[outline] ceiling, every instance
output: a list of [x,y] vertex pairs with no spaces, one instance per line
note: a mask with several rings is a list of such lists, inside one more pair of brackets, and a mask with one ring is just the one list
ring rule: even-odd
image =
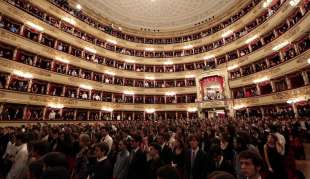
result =
[[147,29],[164,31],[181,30],[192,27],[199,22],[201,22],[214,16],[216,17],[221,15],[238,3],[238,0],[76,0],[82,7],[86,7],[91,10],[117,24],[120,24],[124,27],[136,29],[146,28]]

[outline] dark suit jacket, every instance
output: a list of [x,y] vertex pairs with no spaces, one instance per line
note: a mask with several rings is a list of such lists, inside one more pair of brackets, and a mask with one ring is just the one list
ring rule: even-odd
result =
[[171,149],[168,145],[165,145],[161,151],[160,156],[160,157],[163,161],[165,164],[171,164],[173,153]]
[[[147,167],[146,154],[140,149],[135,153],[133,154],[132,159],[130,162],[129,167],[128,175],[128,179],[146,179],[146,165]],[[132,153],[131,154],[132,156]]]
[[191,156],[192,150],[187,151],[186,155],[185,166],[186,177],[189,179],[192,174],[193,178],[194,179],[202,179],[206,178],[207,175],[209,170],[207,164],[208,166],[208,160],[205,152],[199,149],[196,155],[196,157],[194,161],[194,165],[192,169],[191,164]]
[[210,170],[210,172],[217,171],[224,171],[230,173],[235,176],[235,171],[233,166],[231,162],[227,160],[224,159],[220,165],[218,166],[216,166],[216,162],[214,160],[210,161],[209,166],[208,166]]

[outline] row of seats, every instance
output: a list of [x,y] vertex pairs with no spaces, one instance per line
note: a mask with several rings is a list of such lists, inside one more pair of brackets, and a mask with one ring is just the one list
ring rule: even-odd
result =
[[6,104],[0,104],[2,111],[0,111],[0,120],[13,121],[23,121],[21,120],[29,121],[33,121],[48,120],[53,121],[57,120],[62,121],[83,121],[87,120],[92,121],[108,121],[115,120],[113,121],[126,120],[152,120],[156,119],[159,120],[192,119],[196,119],[198,116],[196,112],[178,111],[157,111],[153,113],[148,113],[141,111],[113,111],[111,112],[95,110],[81,109],[68,108],[58,109],[51,108],[47,106],[37,106],[18,104],[4,103]]
[[[108,66],[131,71],[142,72],[178,72],[182,71],[199,69],[204,68],[213,68],[221,64],[238,58],[248,54],[258,49],[275,39],[279,34],[274,31],[265,38],[259,39],[250,44],[221,56],[202,61],[191,63],[184,64],[166,65],[148,65],[136,64],[132,62],[124,62],[118,61],[95,54],[83,49],[75,47],[69,44],[67,44],[56,39],[50,38],[50,36],[44,33],[39,33],[28,27],[24,27],[22,32],[20,29],[21,25],[17,23],[11,19],[4,16],[1,19],[0,26],[12,32],[20,34],[34,41],[38,41],[42,44],[50,47],[55,48],[60,51],[76,56],[95,63],[104,64]],[[306,49],[308,45],[308,40],[307,38],[305,44],[302,44],[302,48]]]
[[139,104],[165,104],[188,103],[195,103],[196,99],[196,93],[192,94],[178,94],[156,95],[149,94],[147,95],[127,93],[114,93],[107,91],[103,91],[94,89],[90,89],[86,87],[80,86],[71,86],[49,82],[38,79],[31,79],[20,76],[12,75],[4,73],[0,73],[0,88],[16,91],[23,92],[28,92],[36,94],[48,95],[55,96],[62,96],[70,98],[74,98],[78,99],[87,100],[102,101],[109,102]]
[[233,98],[244,98],[263,95],[284,91],[286,90],[299,88],[306,85],[309,85],[310,73],[310,69],[309,67],[301,71],[296,72],[277,78],[266,81],[256,84],[245,86],[240,87],[231,89]]
[[[97,38],[92,35],[84,33],[75,27],[64,22],[56,22],[52,23],[49,17],[51,17],[45,13],[39,11],[38,8],[34,7],[29,3],[25,4],[18,3],[14,3],[17,7],[21,8],[26,11],[37,17],[38,17],[52,25],[64,31],[91,43],[95,44],[106,49],[114,52],[131,56],[143,57],[148,58],[166,58],[188,56],[206,52],[215,49],[233,41],[247,34],[251,30],[260,24],[266,21],[269,16],[268,15],[262,15],[258,17],[259,19],[264,18],[261,20],[255,20],[249,24],[252,24],[250,29],[248,26],[243,28],[239,31],[234,32],[227,37],[203,46],[185,49],[182,49],[174,51],[163,51],[141,50],[131,49],[126,47],[122,47],[112,42]],[[276,28],[276,32],[280,35],[281,31],[285,31],[298,22],[303,16],[305,12],[303,12],[298,8],[289,20],[288,25],[284,24],[287,28],[285,29],[281,26]],[[61,46],[59,48],[68,50],[66,43],[60,43]],[[229,61],[239,56],[237,56],[228,54]],[[239,57],[246,54],[246,50],[241,50]],[[279,9],[281,4],[275,4],[276,10]],[[262,45],[255,44],[253,48],[254,49],[258,46],[257,48]],[[269,41],[271,37],[267,36],[265,41]],[[307,8],[307,4],[305,4],[303,8]],[[308,9],[303,10],[307,11]]]
[[[200,32],[180,37],[166,38],[146,38],[133,35],[125,33],[116,28],[112,25],[107,25],[100,22],[91,17],[85,13],[81,10],[77,10],[64,1],[60,0],[48,0],[52,3],[56,5],[70,14],[82,21],[99,30],[118,38],[129,41],[137,43],[152,44],[166,44],[181,43],[200,39],[213,34],[227,27],[235,22],[252,10],[261,0],[253,0],[244,7],[241,10],[231,17],[213,27],[204,30]],[[275,9],[271,9],[271,11],[273,10]]]
[[[104,73],[95,72],[76,66],[52,59],[36,55],[24,50],[20,48],[13,47],[3,43],[0,43],[0,57],[26,64],[32,66],[47,70],[54,72],[71,76],[99,82],[107,84],[136,87],[149,88],[160,88],[183,87],[191,87],[195,86],[195,80],[193,77],[177,79],[158,80],[152,79],[138,79],[121,77],[121,76]],[[15,51],[15,59],[12,58]]]

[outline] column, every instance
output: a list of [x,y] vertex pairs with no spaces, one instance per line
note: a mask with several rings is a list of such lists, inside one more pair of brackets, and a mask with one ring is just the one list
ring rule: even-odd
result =
[[43,110],[43,117],[42,115],[43,120],[46,120],[46,117],[47,107],[44,107]]
[[262,113],[262,118],[266,117],[265,116],[264,109],[263,107],[260,107],[261,115]]
[[308,85],[309,83],[309,78],[306,71],[302,71],[302,75],[304,82],[305,85]]
[[8,74],[5,86],[5,89],[8,89],[9,87],[10,82],[12,77],[13,76],[9,75]]
[[291,89],[292,88],[291,81],[286,75],[285,79],[288,89]]
[[99,119],[101,122],[102,118],[101,120],[102,116],[102,111],[99,111]]
[[297,107],[296,103],[293,103],[292,106],[294,112],[295,118],[298,118],[299,116]]
[[271,88],[272,86],[272,91],[273,93],[276,92],[276,88],[275,83],[273,80],[270,80]]
[[74,110],[74,115],[73,120],[77,120],[77,109]]
[[27,92],[31,92],[31,89],[33,81],[31,78],[28,83]]
[[66,88],[66,86],[63,86],[63,90],[61,96],[65,96]]
[[90,111],[88,109],[87,114],[87,121],[91,120],[90,119]]
[[26,105],[23,109],[23,111],[22,120],[26,120],[26,116],[28,107]]
[[19,35],[23,35],[24,30],[25,26],[26,25],[21,25],[21,26],[20,30]]
[[43,32],[39,33],[38,41],[40,44],[43,36],[43,33],[41,33]]
[[14,49],[13,56],[13,60],[16,60],[18,49],[16,49],[18,48]]
[[283,51],[281,50],[279,51],[280,61],[283,62],[285,61]]
[[256,84],[257,94],[257,95],[261,95],[261,90],[259,84]]

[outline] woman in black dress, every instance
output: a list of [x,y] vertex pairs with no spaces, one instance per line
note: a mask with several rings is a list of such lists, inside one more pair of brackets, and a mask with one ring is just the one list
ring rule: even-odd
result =
[[276,179],[277,178],[285,179],[287,178],[287,174],[285,171],[284,160],[284,156],[279,153],[276,147],[277,143],[277,139],[278,140],[276,136],[272,134],[271,133],[268,137],[267,142],[264,146],[264,151],[265,161],[266,161],[269,173],[268,178]]
[[178,173],[180,177],[180,179],[183,179],[184,177],[184,170],[185,156],[184,145],[183,141],[179,138],[176,138],[175,141],[175,143],[173,151],[172,166],[176,168]]

